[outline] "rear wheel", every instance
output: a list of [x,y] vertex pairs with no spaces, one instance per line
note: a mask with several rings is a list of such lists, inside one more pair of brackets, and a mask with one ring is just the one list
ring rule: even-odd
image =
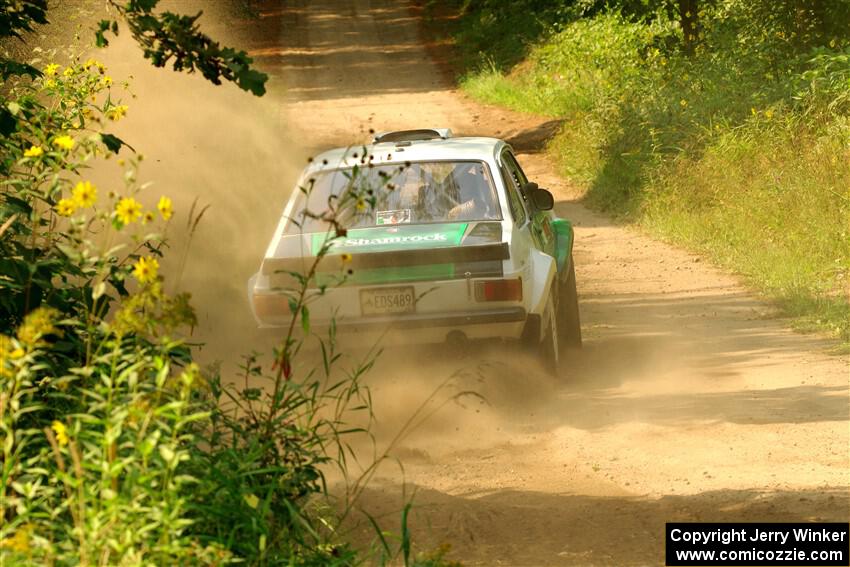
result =
[[542,340],[539,345],[544,365],[548,373],[554,376],[557,376],[560,364],[560,346],[561,340],[559,334],[559,321],[557,305],[557,289],[553,287],[552,291],[546,311],[546,317],[541,330]]
[[560,338],[560,344],[562,348],[571,349],[580,349],[582,345],[582,338],[574,263],[570,257],[570,270],[567,278],[560,286],[560,293],[558,311]]

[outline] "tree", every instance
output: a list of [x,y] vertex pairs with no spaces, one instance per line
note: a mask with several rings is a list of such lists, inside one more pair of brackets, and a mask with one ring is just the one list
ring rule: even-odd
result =
[[683,35],[683,47],[686,53],[693,54],[698,38],[699,31],[698,0],[678,0],[678,8],[680,24]]

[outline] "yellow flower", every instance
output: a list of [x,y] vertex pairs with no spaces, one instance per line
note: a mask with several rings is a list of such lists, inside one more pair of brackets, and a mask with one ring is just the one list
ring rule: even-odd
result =
[[63,71],[63,75],[66,77],[70,77],[74,75],[74,70],[72,67],[68,67]]
[[74,199],[63,198],[57,203],[56,207],[57,214],[67,217],[73,215],[76,209],[76,205]]
[[62,135],[57,137],[53,141],[53,145],[54,145],[62,149],[69,150],[73,149],[75,144],[75,140],[71,136],[67,135]]
[[67,433],[67,427],[61,422],[55,419],[51,426],[56,435],[56,440],[60,446],[64,446],[68,444],[69,439]]
[[127,105],[120,105],[114,107],[107,111],[107,117],[111,120],[116,121],[125,116],[128,109]]
[[19,342],[28,347],[39,346],[41,342],[42,337],[52,334],[57,334],[58,331],[54,325],[54,321],[58,318],[59,314],[54,308],[40,307],[35,309],[26,315],[23,322],[17,331],[16,335]]
[[757,115],[758,112],[757,111],[755,108],[751,108],[751,113],[753,116]]
[[351,262],[352,258],[352,255],[348,253],[344,253],[340,255],[340,258],[343,263],[347,263]]
[[10,377],[14,374],[7,367],[7,362],[13,358],[11,354],[15,350],[15,346],[11,337],[1,334],[0,335],[0,378],[6,377]]
[[162,216],[164,220],[169,220],[173,214],[173,206],[172,201],[169,197],[161,196],[157,205],[157,208]]
[[357,212],[364,212],[366,209],[366,202],[362,198],[358,198],[355,204],[355,207]]
[[72,196],[75,204],[80,207],[89,207],[95,205],[97,198],[97,190],[95,186],[88,181],[81,181],[77,183],[72,192]]
[[52,79],[47,79],[49,80],[44,81],[44,87],[47,88],[55,88],[57,85],[56,81]]
[[86,60],[83,65],[83,69],[87,71],[93,67],[97,68],[97,69],[102,71],[104,68],[103,64],[96,60],[90,58],[90,59]]
[[25,524],[18,528],[14,534],[10,537],[0,540],[0,549],[7,548],[20,553],[26,553],[30,551],[30,535],[33,530],[32,524]]
[[133,198],[122,198],[116,206],[115,212],[118,219],[125,225],[132,223],[140,217],[142,213],[141,204]]
[[769,109],[764,112],[765,117],[768,119],[768,120],[772,118],[774,114],[773,110],[771,109]]
[[141,257],[134,265],[133,274],[140,283],[146,283],[155,280],[157,276],[159,267],[157,259],[152,257]]
[[682,99],[680,101],[680,106],[684,108],[688,106],[688,102],[686,100]]
[[144,213],[142,220],[142,224],[147,224],[154,221],[155,219],[154,213],[150,211],[148,211]]
[[51,63],[46,66],[44,70],[44,75],[48,77],[52,77],[56,75],[57,72],[60,67],[61,66],[55,63]]
[[37,157],[42,156],[44,152],[42,148],[38,146],[33,145],[23,153],[24,157]]
[[101,81],[102,85],[108,87],[112,85],[113,81],[111,77],[107,75],[101,79]]
[[259,504],[259,499],[256,495],[252,494],[244,495],[244,499],[248,506],[255,510]]

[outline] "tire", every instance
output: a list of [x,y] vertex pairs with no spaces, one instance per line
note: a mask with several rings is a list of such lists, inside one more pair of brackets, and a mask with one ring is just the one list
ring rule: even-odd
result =
[[544,367],[550,375],[557,377],[560,365],[561,341],[559,335],[559,320],[557,308],[557,289],[553,287],[547,308],[548,315],[548,325],[541,329],[541,341],[539,345],[541,357],[543,361]]
[[558,312],[559,319],[560,343],[562,350],[567,349],[577,350],[582,348],[582,338],[574,263],[570,257],[570,268],[567,279],[560,284]]

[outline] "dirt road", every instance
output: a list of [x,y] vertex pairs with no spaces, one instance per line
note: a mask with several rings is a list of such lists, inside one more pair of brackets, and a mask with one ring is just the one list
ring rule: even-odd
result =
[[[116,76],[135,73],[134,91],[141,95],[127,119],[128,138],[162,161],[146,162],[142,174],[173,195],[182,214],[196,195],[212,206],[195,238],[182,284],[194,291],[201,317],[200,338],[207,341],[206,357],[263,347],[251,332],[243,285],[258,263],[300,165],[315,150],[365,140],[367,130],[446,125],[459,134],[495,135],[512,141],[529,176],[556,194],[558,212],[577,226],[576,258],[585,347],[556,380],[545,377],[534,361],[497,351],[477,350],[459,358],[432,357],[432,353],[388,352],[371,375],[379,443],[385,443],[446,376],[459,374],[437,397],[434,407],[458,390],[475,389],[489,402],[447,403],[393,452],[404,462],[404,473],[388,463],[361,504],[397,532],[402,489],[416,491],[412,533],[420,550],[450,542],[455,557],[471,565],[638,565],[663,563],[663,523],[676,520],[719,521],[849,520],[850,514],[850,402],[848,358],[828,355],[829,341],[796,334],[735,280],[695,256],[660,243],[584,208],[571,188],[539,152],[555,123],[482,106],[465,98],[450,84],[421,39],[416,9],[400,0],[259,0],[253,9],[224,13],[211,31],[250,50],[260,67],[272,74],[270,95],[260,102],[229,87],[211,88],[200,79],[152,70],[122,38],[107,52]],[[369,528],[353,526],[354,533],[368,539]],[[173,2],[191,11],[198,2]]]
[[544,377],[532,361],[480,350],[464,358],[433,363],[423,354],[414,365],[395,352],[383,359],[372,378],[380,440],[386,441],[444,377],[464,367],[455,388],[474,388],[486,397],[490,405],[449,403],[403,442],[397,453],[404,463],[404,475],[389,465],[363,502],[365,508],[389,521],[400,507],[401,482],[416,490],[415,539],[422,549],[450,542],[454,557],[480,565],[638,565],[663,563],[663,523],[676,520],[721,521],[849,520],[850,514],[850,403],[848,357],[828,355],[829,341],[794,333],[730,275],[719,272],[698,257],[653,240],[583,207],[570,187],[539,152],[552,123],[475,104],[449,84],[421,41],[417,11],[404,3],[387,0],[301,0],[258,4],[265,32],[279,26],[279,38],[253,39],[252,52],[285,91],[282,118],[302,146],[317,149],[364,140],[366,130],[448,125],[458,134],[494,135],[512,140],[530,177],[555,192],[558,212],[577,224],[576,258],[585,347],[556,381]]

